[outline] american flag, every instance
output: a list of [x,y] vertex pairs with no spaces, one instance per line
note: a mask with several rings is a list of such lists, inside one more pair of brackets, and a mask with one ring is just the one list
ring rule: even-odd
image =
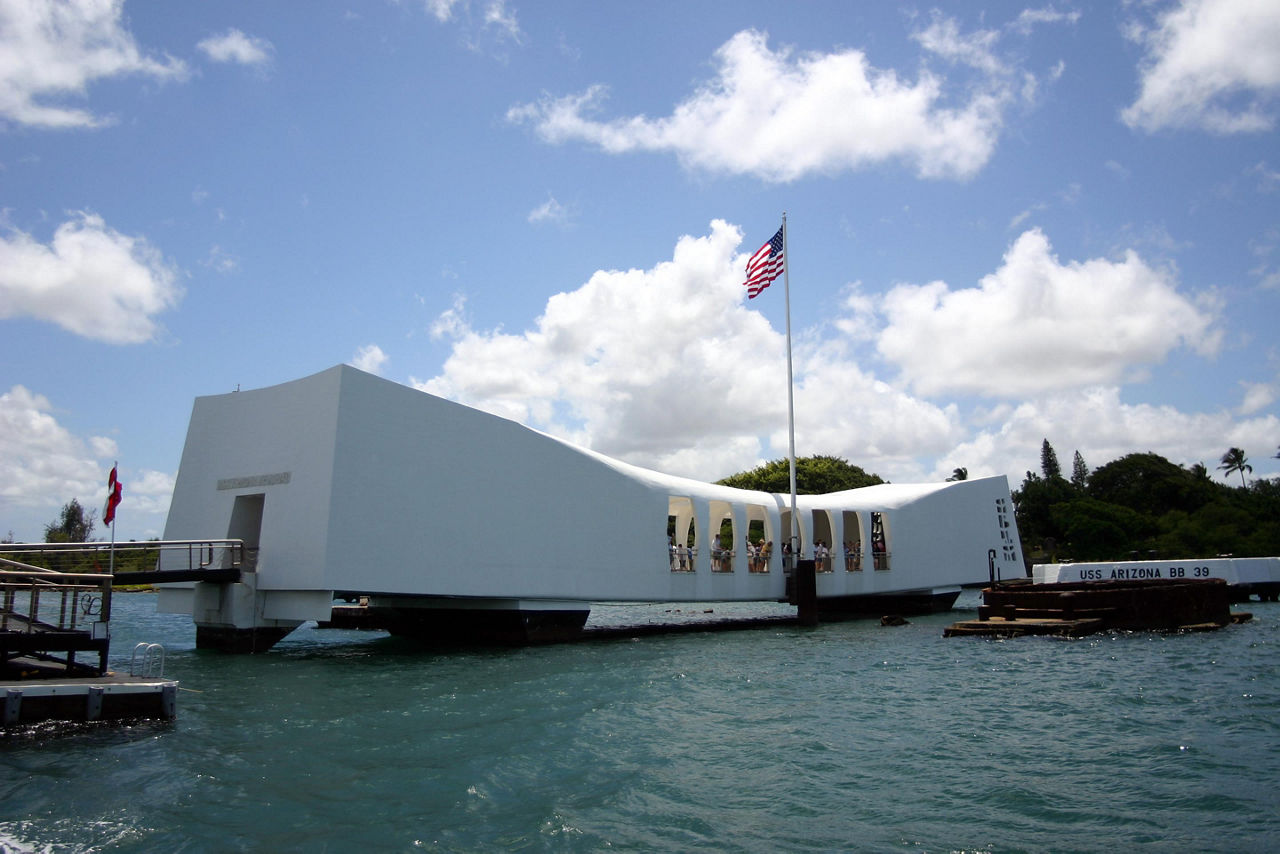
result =
[[749,298],[754,298],[772,283],[784,270],[783,230],[781,226],[776,234],[750,257],[746,268],[747,278],[744,284],[747,289]]

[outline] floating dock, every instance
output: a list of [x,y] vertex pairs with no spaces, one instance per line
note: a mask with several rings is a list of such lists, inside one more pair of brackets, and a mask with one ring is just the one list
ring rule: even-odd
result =
[[1229,609],[1231,594],[1223,579],[1177,579],[1125,581],[1095,581],[1037,584],[1026,578],[985,587],[978,620],[958,622],[944,629],[944,637],[965,636],[1008,637],[1039,635],[1078,637],[1109,630],[1164,631],[1207,631],[1250,619],[1249,613],[1232,614]]
[[3,699],[3,728],[20,727],[52,720],[81,722],[108,721],[145,718],[171,720],[176,717],[177,681],[161,678],[152,678],[108,673],[101,676],[86,678],[56,678],[13,681],[0,681],[0,695]]
[[[127,676],[107,670],[113,576],[105,573],[60,572],[0,557],[0,668],[0,731],[51,721],[88,722],[148,718],[171,720],[176,716],[177,681],[163,678],[164,650],[159,644],[137,644]],[[74,549],[94,544],[65,544]],[[76,658],[88,655],[93,663]]]

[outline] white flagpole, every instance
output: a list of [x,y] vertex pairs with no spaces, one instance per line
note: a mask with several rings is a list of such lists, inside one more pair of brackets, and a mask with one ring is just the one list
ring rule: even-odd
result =
[[782,217],[784,280],[786,311],[787,364],[788,382],[789,467],[789,477],[791,508],[791,526],[790,537],[793,567],[800,558],[801,543],[799,533],[800,529],[797,511],[797,494],[794,411],[791,320],[789,292],[789,272],[791,259],[787,242],[787,218],[785,210]]

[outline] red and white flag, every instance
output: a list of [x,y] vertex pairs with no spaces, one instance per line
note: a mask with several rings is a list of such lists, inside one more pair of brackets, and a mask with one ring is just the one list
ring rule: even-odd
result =
[[110,525],[114,520],[116,509],[122,499],[122,484],[117,477],[117,467],[113,465],[108,481],[108,495],[102,517],[103,524]]
[[755,297],[771,284],[784,270],[784,227],[780,227],[776,234],[749,258],[746,270],[747,278],[744,284],[747,289],[749,299]]

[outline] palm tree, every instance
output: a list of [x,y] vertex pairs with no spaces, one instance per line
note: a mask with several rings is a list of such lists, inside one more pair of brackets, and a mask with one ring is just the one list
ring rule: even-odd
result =
[[968,475],[967,468],[963,467],[957,467],[953,472],[952,476],[947,478],[947,482],[963,481],[967,480]]
[[1197,480],[1209,480],[1210,476],[1206,466],[1201,462],[1196,462],[1190,468],[1191,473]]
[[1253,473],[1252,466],[1248,464],[1245,452],[1239,448],[1232,447],[1221,457],[1221,465],[1217,468],[1229,475],[1233,472],[1239,472],[1242,480],[1242,487],[1247,486],[1245,479],[1245,472]]

